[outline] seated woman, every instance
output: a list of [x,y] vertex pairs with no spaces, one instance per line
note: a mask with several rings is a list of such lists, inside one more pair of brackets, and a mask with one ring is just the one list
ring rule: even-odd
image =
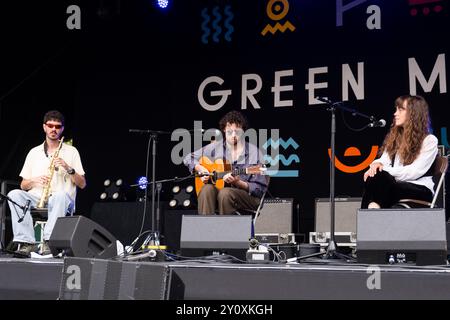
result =
[[423,97],[406,95],[396,98],[395,105],[396,109],[390,131],[386,136],[380,151],[381,157],[373,161],[369,169],[364,174],[364,192],[361,206],[363,209],[370,208],[390,208],[401,199],[417,199],[427,201],[431,201],[434,191],[431,168],[438,152],[437,146],[438,140],[431,132],[431,126],[428,105]]

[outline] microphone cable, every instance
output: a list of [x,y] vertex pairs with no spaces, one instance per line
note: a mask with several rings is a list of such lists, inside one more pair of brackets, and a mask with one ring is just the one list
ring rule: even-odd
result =
[[370,123],[365,125],[362,127],[358,128],[354,128],[348,124],[347,120],[345,118],[344,112],[340,111],[341,116],[344,124],[349,130],[356,132],[360,132],[364,130],[370,126]]

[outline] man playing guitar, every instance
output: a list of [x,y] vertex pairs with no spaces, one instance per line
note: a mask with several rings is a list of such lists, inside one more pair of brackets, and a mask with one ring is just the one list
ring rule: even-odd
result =
[[[259,174],[252,174],[256,164],[261,163],[264,158],[256,146],[245,141],[242,137],[248,125],[244,115],[236,111],[230,111],[219,122],[221,132],[225,136],[225,140],[220,139],[186,156],[183,161],[190,170],[199,174],[197,186],[198,196],[198,208],[199,214],[215,214],[217,209],[219,214],[231,214],[239,210],[256,210],[268,184],[267,177]],[[220,168],[222,172],[228,168],[231,172],[223,174],[223,182],[215,182],[210,168]],[[235,172],[245,172],[241,175],[236,175]]]

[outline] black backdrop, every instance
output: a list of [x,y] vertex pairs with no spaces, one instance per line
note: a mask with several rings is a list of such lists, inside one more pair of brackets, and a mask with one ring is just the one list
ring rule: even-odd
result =
[[[349,107],[388,121],[387,127],[352,131],[345,124],[357,129],[368,123],[365,119],[337,113],[336,156],[345,165],[356,166],[367,158],[373,146],[379,146],[391,122],[394,100],[399,95],[416,92],[425,96],[431,107],[434,131],[440,142],[448,147],[446,134],[449,99],[447,92],[449,9],[448,1],[414,1],[270,0],[171,0],[167,10],[160,10],[152,0],[129,0],[49,1],[40,0],[25,2],[2,1],[0,12],[1,53],[0,66],[0,179],[17,179],[27,151],[42,141],[41,120],[46,110],[59,108],[67,117],[65,137],[74,139],[74,144],[80,151],[89,186],[78,194],[78,212],[88,215],[102,188],[102,182],[106,177],[123,178],[129,185],[145,173],[147,137],[128,133],[129,127],[171,131],[177,128],[193,129],[194,120],[203,121],[203,128],[212,128],[228,110],[242,110],[254,128],[279,129],[282,141],[294,140],[298,147],[287,145],[278,149],[284,157],[279,169],[296,171],[293,177],[273,177],[270,190],[274,196],[295,198],[300,205],[300,232],[312,231],[315,199],[329,195],[329,164],[330,114],[323,105],[311,103],[308,96],[309,75],[317,68],[328,67],[315,75],[315,82],[328,84],[310,94],[330,97],[337,101],[346,100]],[[186,168],[172,163],[170,153],[176,142],[163,135],[158,142],[157,180],[187,174]],[[361,196],[363,168],[351,173],[336,170],[336,196]],[[208,111],[199,104],[198,89],[203,80],[213,76],[223,79],[223,86],[216,83],[205,86],[204,99],[211,105],[216,104],[221,97],[211,97],[211,91],[232,90],[224,106],[216,111]],[[246,109],[241,109],[242,77],[247,74],[261,79],[261,90],[254,96],[260,107],[256,109],[249,100]],[[279,78],[282,86],[293,86],[280,94],[280,100],[293,102],[291,106],[274,107],[275,73],[286,69],[290,75]],[[72,14],[65,11],[73,3],[81,8],[81,30],[69,30],[65,23]],[[348,99],[344,95],[343,68],[347,65],[360,88],[357,95],[349,84]],[[285,28],[261,34],[267,25],[274,27],[277,22]],[[358,62],[365,73],[358,79]],[[419,72],[430,85],[416,79]],[[248,89],[255,88],[256,81],[248,81]]]

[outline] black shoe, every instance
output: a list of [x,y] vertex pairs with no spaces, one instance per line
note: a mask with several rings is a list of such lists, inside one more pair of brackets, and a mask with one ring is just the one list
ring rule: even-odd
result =
[[16,257],[22,258],[26,258],[31,256],[31,252],[34,252],[36,248],[35,245],[36,244],[24,243],[18,243],[18,249],[14,252]]
[[18,251],[18,247],[19,243],[17,242],[12,241],[10,242],[9,243],[5,249],[7,252],[11,252],[11,253],[16,251],[17,249]]

